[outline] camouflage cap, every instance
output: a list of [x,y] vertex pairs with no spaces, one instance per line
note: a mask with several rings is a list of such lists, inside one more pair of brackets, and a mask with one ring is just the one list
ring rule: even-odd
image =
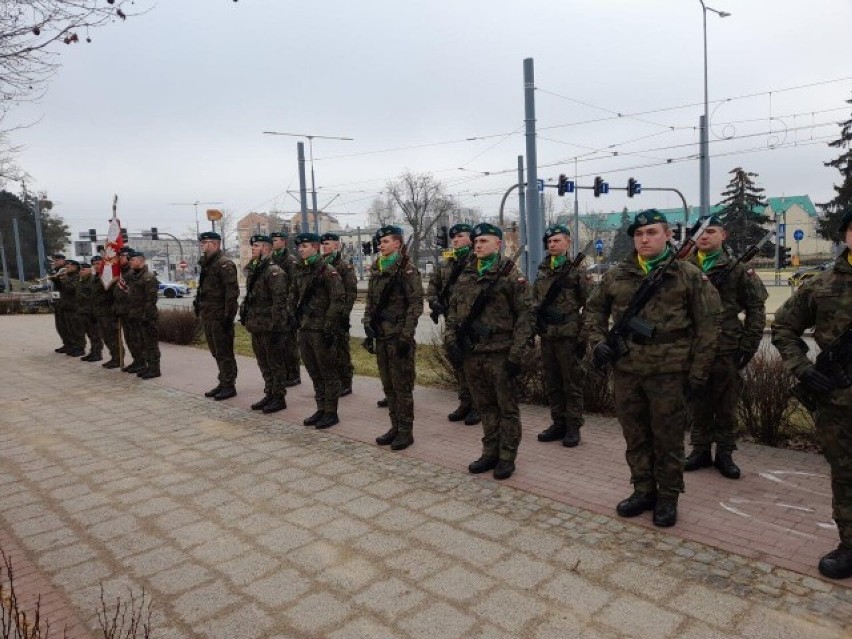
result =
[[627,231],[629,236],[633,236],[637,228],[657,223],[668,224],[668,221],[665,215],[656,209],[649,209],[639,213],[635,216],[634,221],[628,227]]
[[282,231],[271,232],[268,236],[272,239],[278,238],[282,239],[286,239],[288,238],[288,234],[287,232],[282,230]]
[[838,228],[838,232],[841,236],[845,235],[845,234],[850,223],[852,223],[852,208],[848,209],[841,219],[840,224]]
[[340,237],[337,233],[327,232],[320,236],[320,242],[331,241],[340,241]]
[[489,223],[480,223],[473,227],[471,237],[473,239],[481,236],[492,235],[502,239],[503,233],[499,227]]
[[545,231],[543,239],[546,241],[555,235],[564,234],[570,237],[571,234],[569,229],[566,225],[562,224],[556,224],[548,227]]
[[472,233],[473,228],[471,225],[464,223],[459,223],[450,227],[448,234],[450,238],[454,237],[459,234],[464,233]]
[[254,245],[256,243],[267,243],[271,245],[272,241],[269,235],[257,234],[252,236],[251,236],[249,241],[250,245]]
[[298,233],[295,238],[295,244],[310,243],[320,243],[320,236],[315,233]]
[[199,234],[198,239],[199,243],[201,241],[210,240],[221,241],[221,236],[219,233],[212,231],[207,231]]
[[376,232],[375,237],[377,240],[387,236],[394,236],[394,235],[402,237],[404,234],[402,228],[398,226],[392,225],[380,227]]

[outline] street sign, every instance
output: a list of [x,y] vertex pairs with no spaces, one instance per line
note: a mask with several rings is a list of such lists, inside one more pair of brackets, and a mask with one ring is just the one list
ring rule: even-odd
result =
[[804,231],[801,229],[796,229],[794,232],[793,236],[796,241],[801,241],[804,237]]
[[783,238],[786,234],[786,224],[784,223],[779,223],[778,226],[778,236]]
[[178,268],[182,270],[186,270],[188,267],[188,262],[185,260],[181,260],[178,264]]
[[599,239],[595,241],[595,249],[598,254],[601,254],[603,250],[604,244],[603,240]]
[[565,185],[565,189],[567,193],[573,193],[575,190],[575,182],[570,180],[568,181],[567,181]]
[[537,182],[537,190],[540,192],[544,192],[545,186],[545,181],[542,179],[538,179]]

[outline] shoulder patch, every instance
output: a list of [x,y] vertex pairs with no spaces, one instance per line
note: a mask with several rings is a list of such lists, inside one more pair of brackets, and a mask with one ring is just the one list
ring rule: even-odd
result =
[[521,284],[525,284],[527,283],[527,279],[524,277],[518,277],[517,280],[517,282]]
[[752,268],[748,268],[746,271],[747,276],[752,277],[754,277],[756,274],[754,269]]

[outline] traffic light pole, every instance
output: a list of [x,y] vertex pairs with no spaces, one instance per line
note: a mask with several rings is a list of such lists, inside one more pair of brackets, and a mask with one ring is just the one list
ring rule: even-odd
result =
[[[689,209],[685,198],[682,192],[677,189],[668,187],[648,187],[642,186],[642,191],[671,192],[675,193],[680,197],[684,211],[684,221],[685,225],[689,225]],[[618,190],[627,190],[626,188],[618,187],[609,187]]]

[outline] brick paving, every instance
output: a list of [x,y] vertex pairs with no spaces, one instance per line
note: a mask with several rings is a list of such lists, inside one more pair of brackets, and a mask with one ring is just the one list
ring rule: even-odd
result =
[[341,401],[342,424],[324,433],[301,427],[300,419],[314,410],[307,383],[288,395],[289,410],[270,417],[250,412],[246,406],[259,396],[260,380],[252,359],[240,358],[239,397],[219,404],[199,396],[215,379],[213,360],[203,350],[164,347],[164,377],[153,384],[54,354],[51,317],[0,317],[0,540],[31,588],[45,595],[49,617],[68,622],[71,637],[90,637],[77,620],[95,633],[101,583],[109,598],[144,589],[153,597],[157,637],[335,637],[850,637],[852,584],[824,582],[813,569],[815,558],[834,545],[826,467],[818,456],[745,445],[737,456],[747,475],[734,483],[706,470],[688,476],[679,525],[661,532],[644,520],[627,522],[611,516],[614,503],[629,491],[619,431],[613,420],[589,417],[580,448],[536,443],[534,433],[547,424],[544,410],[524,407],[525,435],[516,476],[504,484],[466,474],[465,465],[478,455],[478,428],[452,425],[444,420],[454,401],[450,393],[418,388],[415,445],[398,455],[369,443],[388,426],[386,414],[374,404],[380,393],[376,379],[357,379],[354,395]]

